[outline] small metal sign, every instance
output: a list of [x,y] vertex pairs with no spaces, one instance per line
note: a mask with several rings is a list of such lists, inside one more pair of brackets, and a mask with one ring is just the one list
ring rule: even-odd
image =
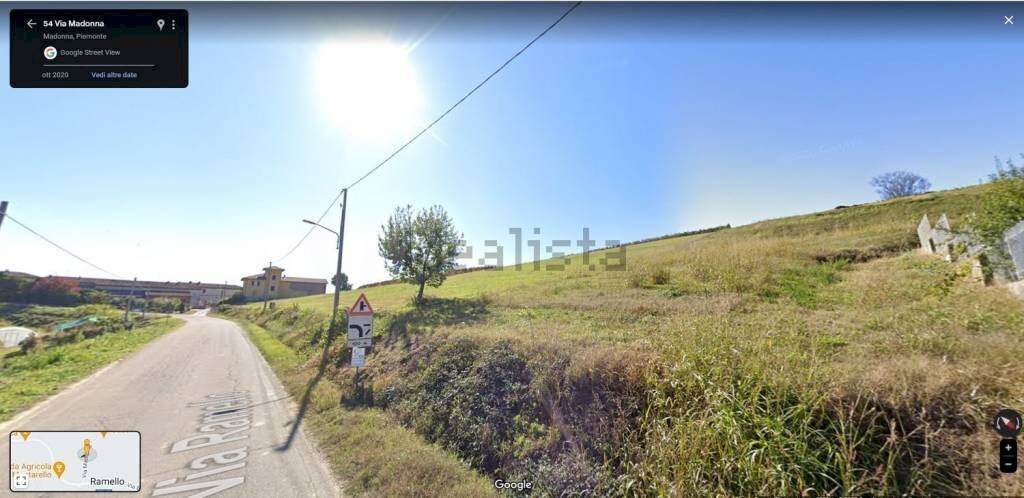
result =
[[367,347],[372,346],[372,327],[373,315],[350,315],[348,322],[348,327],[347,344],[351,347]]
[[366,351],[365,348],[359,347],[353,347],[351,357],[351,366],[356,368],[363,367],[365,363],[365,355]]
[[365,294],[361,294],[348,313],[347,344],[353,348],[362,348],[372,346],[372,338],[373,310],[368,301]]

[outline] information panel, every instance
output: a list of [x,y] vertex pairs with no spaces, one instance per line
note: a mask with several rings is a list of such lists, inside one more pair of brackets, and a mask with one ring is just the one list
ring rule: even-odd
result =
[[140,491],[141,473],[141,436],[138,432],[83,431],[18,431],[10,433],[10,490],[16,492],[67,492]]
[[10,85],[15,88],[24,87],[186,87],[188,83],[188,16],[185,10],[16,10],[10,12]]

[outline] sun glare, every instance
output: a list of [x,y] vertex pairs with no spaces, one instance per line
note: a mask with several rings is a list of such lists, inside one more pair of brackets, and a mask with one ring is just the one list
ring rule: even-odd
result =
[[408,56],[408,48],[385,41],[325,42],[317,52],[314,63],[318,105],[326,113],[327,119],[352,137],[373,140],[391,138],[400,134],[407,134],[420,125],[422,100],[415,70]]

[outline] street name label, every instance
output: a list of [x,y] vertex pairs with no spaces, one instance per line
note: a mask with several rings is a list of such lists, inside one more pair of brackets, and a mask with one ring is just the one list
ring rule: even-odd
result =
[[10,490],[14,492],[94,492],[111,491],[132,492],[140,490],[141,476],[141,436],[139,432],[85,431],[16,431],[10,433]]

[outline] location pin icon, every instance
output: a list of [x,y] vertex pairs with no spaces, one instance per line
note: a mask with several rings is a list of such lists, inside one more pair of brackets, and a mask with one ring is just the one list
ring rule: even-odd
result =
[[63,473],[65,469],[65,464],[61,461],[57,461],[52,465],[52,469],[59,479]]
[[159,30],[161,31],[165,24],[165,21],[162,19],[158,19],[156,22],[157,25]]

